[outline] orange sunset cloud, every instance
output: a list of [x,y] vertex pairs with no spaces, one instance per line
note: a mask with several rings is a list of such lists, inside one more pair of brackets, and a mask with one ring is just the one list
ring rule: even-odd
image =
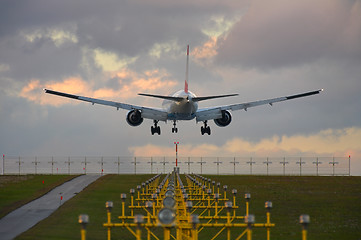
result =
[[120,85],[119,89],[114,89],[105,87],[96,89],[94,89],[94,82],[88,82],[79,77],[73,77],[67,78],[60,82],[50,81],[45,83],[41,83],[40,80],[34,79],[27,83],[27,85],[23,87],[19,95],[28,100],[41,105],[49,105],[58,106],[71,103],[75,104],[77,103],[69,99],[50,96],[43,93],[42,89],[45,88],[67,93],[72,94],[97,98],[112,99],[117,100],[121,99],[124,100],[135,97],[139,91],[149,91],[153,92],[159,89],[172,89],[177,84],[176,81],[168,80],[168,73],[164,70],[160,70],[156,69],[151,71],[147,71],[140,73],[127,69],[122,69],[121,71],[112,73],[106,73],[112,78],[117,78]]

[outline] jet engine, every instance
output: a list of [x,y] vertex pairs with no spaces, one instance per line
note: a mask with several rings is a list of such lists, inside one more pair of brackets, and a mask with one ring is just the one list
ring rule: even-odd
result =
[[138,110],[132,110],[128,112],[126,119],[128,124],[132,126],[139,126],[143,121],[143,117],[142,119],[141,112]]
[[229,125],[231,123],[232,119],[231,113],[229,111],[223,110],[222,113],[222,118],[216,119],[214,119],[215,124],[220,127],[224,127]]

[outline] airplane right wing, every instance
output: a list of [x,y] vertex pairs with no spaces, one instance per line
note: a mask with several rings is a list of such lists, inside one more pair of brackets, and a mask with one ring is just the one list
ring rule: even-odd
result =
[[144,118],[161,121],[166,121],[168,116],[168,114],[166,111],[159,109],[140,106],[133,105],[122,103],[104,100],[92,98],[85,97],[71,94],[55,91],[47,89],[44,89],[45,93],[51,94],[63,97],[65,97],[82,101],[89,102],[93,104],[97,104],[109,106],[117,108],[117,110],[122,109],[129,110],[129,111],[133,110],[137,110],[141,112],[141,116]]
[[288,96],[276,98],[257,101],[237,104],[228,105],[208,108],[200,109],[197,111],[196,116],[196,120],[197,122],[202,121],[222,118],[223,114],[224,111],[229,110],[233,111],[240,110],[244,109],[246,112],[248,108],[268,104],[272,106],[273,103],[280,102],[284,101],[313,95],[318,94],[324,90],[322,89],[320,90],[319,90]]

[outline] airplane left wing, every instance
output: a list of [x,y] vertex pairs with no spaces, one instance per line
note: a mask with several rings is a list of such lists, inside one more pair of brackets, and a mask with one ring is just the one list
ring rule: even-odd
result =
[[45,93],[51,94],[63,97],[65,97],[82,101],[89,102],[93,104],[97,104],[109,106],[117,108],[117,110],[122,109],[129,110],[129,111],[133,110],[137,110],[141,112],[142,117],[144,118],[162,121],[166,121],[168,116],[167,112],[160,109],[146,107],[133,105],[122,103],[104,100],[93,98],[84,97],[56,91],[51,90],[47,89],[44,89]]
[[222,118],[223,112],[227,110],[235,111],[244,109],[246,112],[248,108],[262,105],[269,104],[272,106],[273,103],[280,102],[284,101],[313,95],[318,94],[324,90],[322,89],[320,90],[319,90],[288,96],[276,98],[257,101],[238,104],[235,104],[215,107],[200,109],[197,111],[196,116],[196,120],[197,122],[202,121]]

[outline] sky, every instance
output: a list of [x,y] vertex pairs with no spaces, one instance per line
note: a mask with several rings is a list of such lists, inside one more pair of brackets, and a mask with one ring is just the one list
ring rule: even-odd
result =
[[[19,1],[3,0],[0,14],[0,152],[6,155],[23,156],[174,156],[174,141],[180,142],[179,151],[180,156],[302,156],[343,157],[351,155],[351,174],[361,175],[361,0],[288,1],[284,0],[260,1],[223,1],[207,0],[195,1],[137,0],[133,1],[111,0],[100,1],[88,0],[71,1],[25,0]],[[232,123],[223,129],[210,122],[213,135],[200,135],[201,123],[195,124],[195,120],[177,123],[178,134],[171,134],[172,122],[160,123],[162,135],[151,136],[152,120],[146,120],[138,127],[129,126],[125,119],[127,111],[77,101],[46,94],[41,89],[46,88],[84,96],[152,107],[161,107],[161,100],[136,95],[142,93],[167,95],[183,88],[185,76],[186,46],[190,44],[189,89],[198,96],[238,93],[237,97],[206,101],[198,105],[203,107],[246,102],[301,93],[324,88],[321,94],[305,98],[252,108],[247,111],[232,111]]]

